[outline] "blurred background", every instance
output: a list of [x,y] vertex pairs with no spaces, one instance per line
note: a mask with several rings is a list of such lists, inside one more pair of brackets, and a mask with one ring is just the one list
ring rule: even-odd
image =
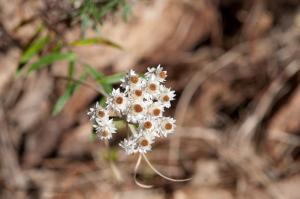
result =
[[[0,0],[0,198],[61,198],[188,199],[231,199],[235,198],[252,199],[300,199],[300,194],[300,59],[300,2],[296,0],[255,0],[251,1],[231,0],[49,0]],[[86,112],[95,102],[103,99],[97,89],[102,88],[108,92],[119,84],[119,79],[131,68],[143,74],[147,67],[161,65],[168,71],[167,85],[176,90],[177,97],[167,115],[175,116],[177,120],[176,134],[156,142],[148,158],[161,172],[174,178],[193,178],[187,182],[170,182],[157,175],[143,161],[136,177],[141,182],[154,185],[154,189],[143,189],[136,185],[133,178],[137,155],[127,156],[117,144],[127,134],[123,124],[119,125],[119,134],[111,141],[109,149],[94,137]]]

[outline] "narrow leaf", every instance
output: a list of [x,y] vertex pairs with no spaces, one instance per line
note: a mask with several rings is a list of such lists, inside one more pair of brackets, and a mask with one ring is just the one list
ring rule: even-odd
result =
[[68,85],[72,82],[71,79],[73,78],[75,70],[75,62],[74,61],[70,61],[69,65],[68,66],[68,79],[69,77]]
[[122,13],[123,19],[126,23],[127,22],[130,14],[131,14],[131,9],[128,3],[124,0],[123,3],[123,9]]
[[101,83],[102,86],[106,93],[111,93],[113,89],[112,85],[110,84],[105,83]]
[[25,50],[20,59],[21,64],[22,63],[25,63],[29,61],[33,56],[40,52],[49,41],[49,37],[47,36],[39,38],[37,40],[33,41],[29,47]]
[[105,38],[99,37],[97,38],[88,38],[75,41],[70,44],[73,46],[77,46],[94,45],[99,45],[99,44],[103,45],[107,45],[115,48],[122,49],[123,49],[120,45],[112,41]]
[[106,98],[105,97],[101,97],[100,102],[99,102],[102,107],[105,107],[106,105]]
[[28,74],[43,67],[53,63],[57,61],[65,60],[70,61],[75,61],[76,59],[76,55],[73,53],[59,53],[56,52],[49,54],[41,58],[30,66],[28,70]]
[[120,80],[126,75],[123,73],[118,73],[108,76],[106,76],[101,79],[101,82],[107,84],[113,84],[120,83]]
[[91,66],[87,64],[85,64],[84,67],[85,67],[85,71],[90,75],[97,81],[100,81],[104,76],[104,74],[98,71],[94,68]]
[[107,83],[105,79],[106,78],[104,74],[98,71],[94,68],[87,64],[85,64],[85,69],[88,74],[94,79],[98,82],[97,83],[101,84],[101,85],[105,91],[107,93],[111,93],[112,91],[112,86],[109,82]]
[[54,116],[58,114],[63,108],[72,95],[73,93],[74,88],[74,84],[70,85],[69,86],[62,96],[58,99],[54,107],[52,114]]
[[[54,116],[61,112],[61,111],[65,105],[74,93],[80,86],[80,83],[74,82],[75,83],[70,83],[67,87],[67,88],[63,95],[59,98],[54,106],[52,113],[53,117]],[[86,80],[87,74],[85,73],[81,75],[79,80],[82,81]]]

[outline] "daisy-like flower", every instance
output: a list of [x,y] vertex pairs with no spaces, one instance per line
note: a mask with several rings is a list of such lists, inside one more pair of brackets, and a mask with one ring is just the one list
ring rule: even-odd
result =
[[95,106],[91,108],[90,109],[88,113],[87,113],[90,118],[90,120],[95,121],[99,119],[102,120],[107,120],[109,119],[109,115],[108,110],[104,109],[97,101],[95,105]]
[[166,86],[161,86],[160,89],[160,93],[159,100],[164,107],[169,108],[171,107],[171,103],[170,102],[174,100],[175,95],[175,91],[174,91],[169,88],[164,87]]
[[148,109],[148,112],[151,116],[158,117],[162,116],[164,109],[162,105],[158,102],[155,102],[151,104]]
[[121,87],[125,89],[126,90],[134,89],[136,88],[140,89],[145,84],[145,80],[137,74],[136,73],[134,70],[130,70],[127,74],[122,80],[121,78]]
[[147,153],[147,152],[152,150],[152,146],[151,146],[154,141],[154,136],[151,135],[143,132],[139,132],[139,136],[135,139],[137,139],[137,151],[140,153]]
[[101,107],[98,102],[89,110],[88,115],[91,121],[99,139],[104,140],[111,139],[112,135],[117,132],[112,119],[109,119],[109,116],[113,116],[128,122],[132,131],[132,136],[119,143],[120,146],[124,149],[127,154],[144,153],[151,151],[154,141],[156,137],[166,137],[175,131],[175,121],[172,117],[163,117],[164,108],[171,108],[171,101],[174,100],[175,92],[169,88],[167,88],[163,85],[168,73],[159,65],[157,68],[148,68],[148,72],[145,74],[145,78],[139,76],[135,71],[130,70],[122,80],[121,88],[114,89],[107,99],[107,104],[106,108]]
[[107,108],[115,112],[123,114],[126,110],[128,105],[128,100],[125,94],[121,92],[119,88],[117,89],[113,89],[111,96],[107,99]]
[[145,117],[145,118],[139,121],[139,131],[143,131],[148,134],[150,134],[154,136],[157,136],[158,130],[158,126],[157,121],[154,117],[148,116]]
[[136,123],[138,121],[144,118],[147,111],[147,106],[146,102],[140,101],[135,101],[131,103],[128,109],[127,116],[127,121],[130,122]]
[[[136,172],[143,157],[151,169],[162,177],[171,181],[185,181],[190,179],[173,179],[165,176],[155,169],[144,154],[149,153],[152,149],[152,145],[156,138],[166,137],[175,131],[175,119],[163,116],[164,109],[171,106],[171,101],[174,100],[175,92],[170,89],[165,87],[163,84],[168,73],[159,65],[157,68],[148,68],[148,72],[145,74],[145,78],[138,75],[131,69],[122,81],[121,88],[113,89],[112,93],[107,98],[107,104],[106,109],[102,108],[98,103],[89,110],[88,114],[98,137],[101,140],[106,140],[111,139],[116,132],[116,128],[113,123],[113,119],[119,119],[126,121],[131,132],[131,136],[118,143],[128,155],[138,153],[140,153],[135,169]],[[135,182],[142,187],[152,187],[138,182],[135,174]],[[109,120],[110,115],[112,119]]]
[[160,93],[160,85],[159,81],[151,80],[149,80],[146,85],[146,90],[149,95],[150,95],[152,99],[157,99]]
[[125,139],[119,143],[119,146],[123,148],[128,155],[132,154],[136,152],[137,152],[137,144],[136,140],[132,137],[131,137],[127,139]]
[[145,92],[144,88],[135,88],[137,89],[133,89],[129,91],[128,92],[128,96],[131,101],[137,101],[150,100],[150,95],[146,92]]
[[113,123],[113,122],[112,118],[111,120],[98,122],[94,125],[95,131],[96,129],[97,137],[102,140],[108,139],[110,139],[112,138],[112,134],[116,133],[116,128]]
[[160,82],[164,82],[167,76],[167,71],[164,71],[162,67],[159,64],[156,68],[152,67],[153,68],[147,68],[148,72],[145,73],[145,77],[150,80],[158,81]]
[[174,133],[176,125],[175,124],[176,120],[172,118],[168,117],[163,117],[162,119],[161,117],[160,125],[159,134],[162,136],[167,137],[168,134]]

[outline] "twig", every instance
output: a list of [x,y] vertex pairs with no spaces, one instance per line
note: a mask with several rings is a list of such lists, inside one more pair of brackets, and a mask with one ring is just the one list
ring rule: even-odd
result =
[[269,139],[274,140],[285,143],[286,144],[290,144],[288,145],[294,146],[296,147],[300,145],[300,138],[298,136],[285,132],[278,130],[272,130],[268,132],[269,137],[268,137]]
[[256,108],[252,115],[249,116],[243,123],[240,127],[237,132],[236,141],[242,143],[248,142],[252,140],[255,135],[256,130],[257,128],[261,123],[264,118],[269,112],[270,111],[279,92],[283,89],[285,84],[284,84],[288,79],[296,74],[300,69],[300,65],[298,61],[297,60],[292,62],[285,68],[285,69],[283,73],[279,77],[274,80],[267,91],[263,96],[256,107]]
[[[240,56],[240,54],[235,52],[236,51],[231,51],[229,52],[224,54],[217,60],[210,63],[205,67],[209,70],[207,74],[203,75],[203,71],[198,71],[191,79],[188,83],[184,90],[183,90],[181,98],[179,100],[175,114],[175,117],[177,121],[177,125],[182,126],[190,102],[194,94],[201,84],[207,80],[210,76],[216,73],[228,65]],[[171,139],[169,153],[169,163],[177,163],[179,159],[180,137],[175,135]],[[236,47],[239,48],[241,47]]]
[[[217,130],[212,128],[198,127],[186,127],[176,126],[177,131],[179,132],[178,135],[181,138],[185,138],[200,139],[217,144],[220,144],[220,138],[221,132]],[[179,133],[181,132],[186,132],[184,133]]]
[[[211,128],[199,127],[183,127],[177,126],[177,131],[181,132],[182,131],[187,132],[189,133],[179,134],[180,138],[201,139],[205,140],[203,141],[211,142],[216,144],[220,144],[220,139],[221,133],[219,130]],[[292,134],[285,132],[277,130],[269,130],[267,134],[269,135],[269,139],[291,145],[296,147],[300,145],[300,138]]]
[[[1,175],[0,177],[4,179],[5,184],[8,189],[16,190],[11,193],[15,196],[17,196],[17,190],[21,190],[22,191],[25,189],[26,185],[26,180],[27,180],[20,167],[17,159],[17,155],[15,150],[10,136],[11,134],[7,125],[6,117],[4,108],[1,99],[0,102],[0,124],[1,128],[0,137],[0,153],[2,161],[1,162]],[[12,198],[14,198],[13,195]]]

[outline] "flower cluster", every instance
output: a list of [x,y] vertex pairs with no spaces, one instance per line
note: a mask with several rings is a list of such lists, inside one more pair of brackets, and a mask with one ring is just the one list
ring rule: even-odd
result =
[[107,105],[104,109],[97,103],[88,113],[98,137],[102,140],[112,138],[112,135],[117,132],[112,119],[110,119],[109,115],[114,115],[125,120],[136,129],[130,137],[122,141],[119,145],[124,149],[127,154],[140,153],[146,153],[151,150],[152,145],[157,137],[165,137],[174,132],[175,126],[175,119],[168,117],[164,117],[163,113],[166,109],[171,107],[171,101],[174,100],[175,92],[169,88],[165,87],[164,83],[168,73],[159,65],[157,68],[148,68],[148,72],[144,73],[144,77],[139,76],[135,71],[131,70],[128,73],[121,81],[122,82],[120,88],[113,90],[107,101]]

